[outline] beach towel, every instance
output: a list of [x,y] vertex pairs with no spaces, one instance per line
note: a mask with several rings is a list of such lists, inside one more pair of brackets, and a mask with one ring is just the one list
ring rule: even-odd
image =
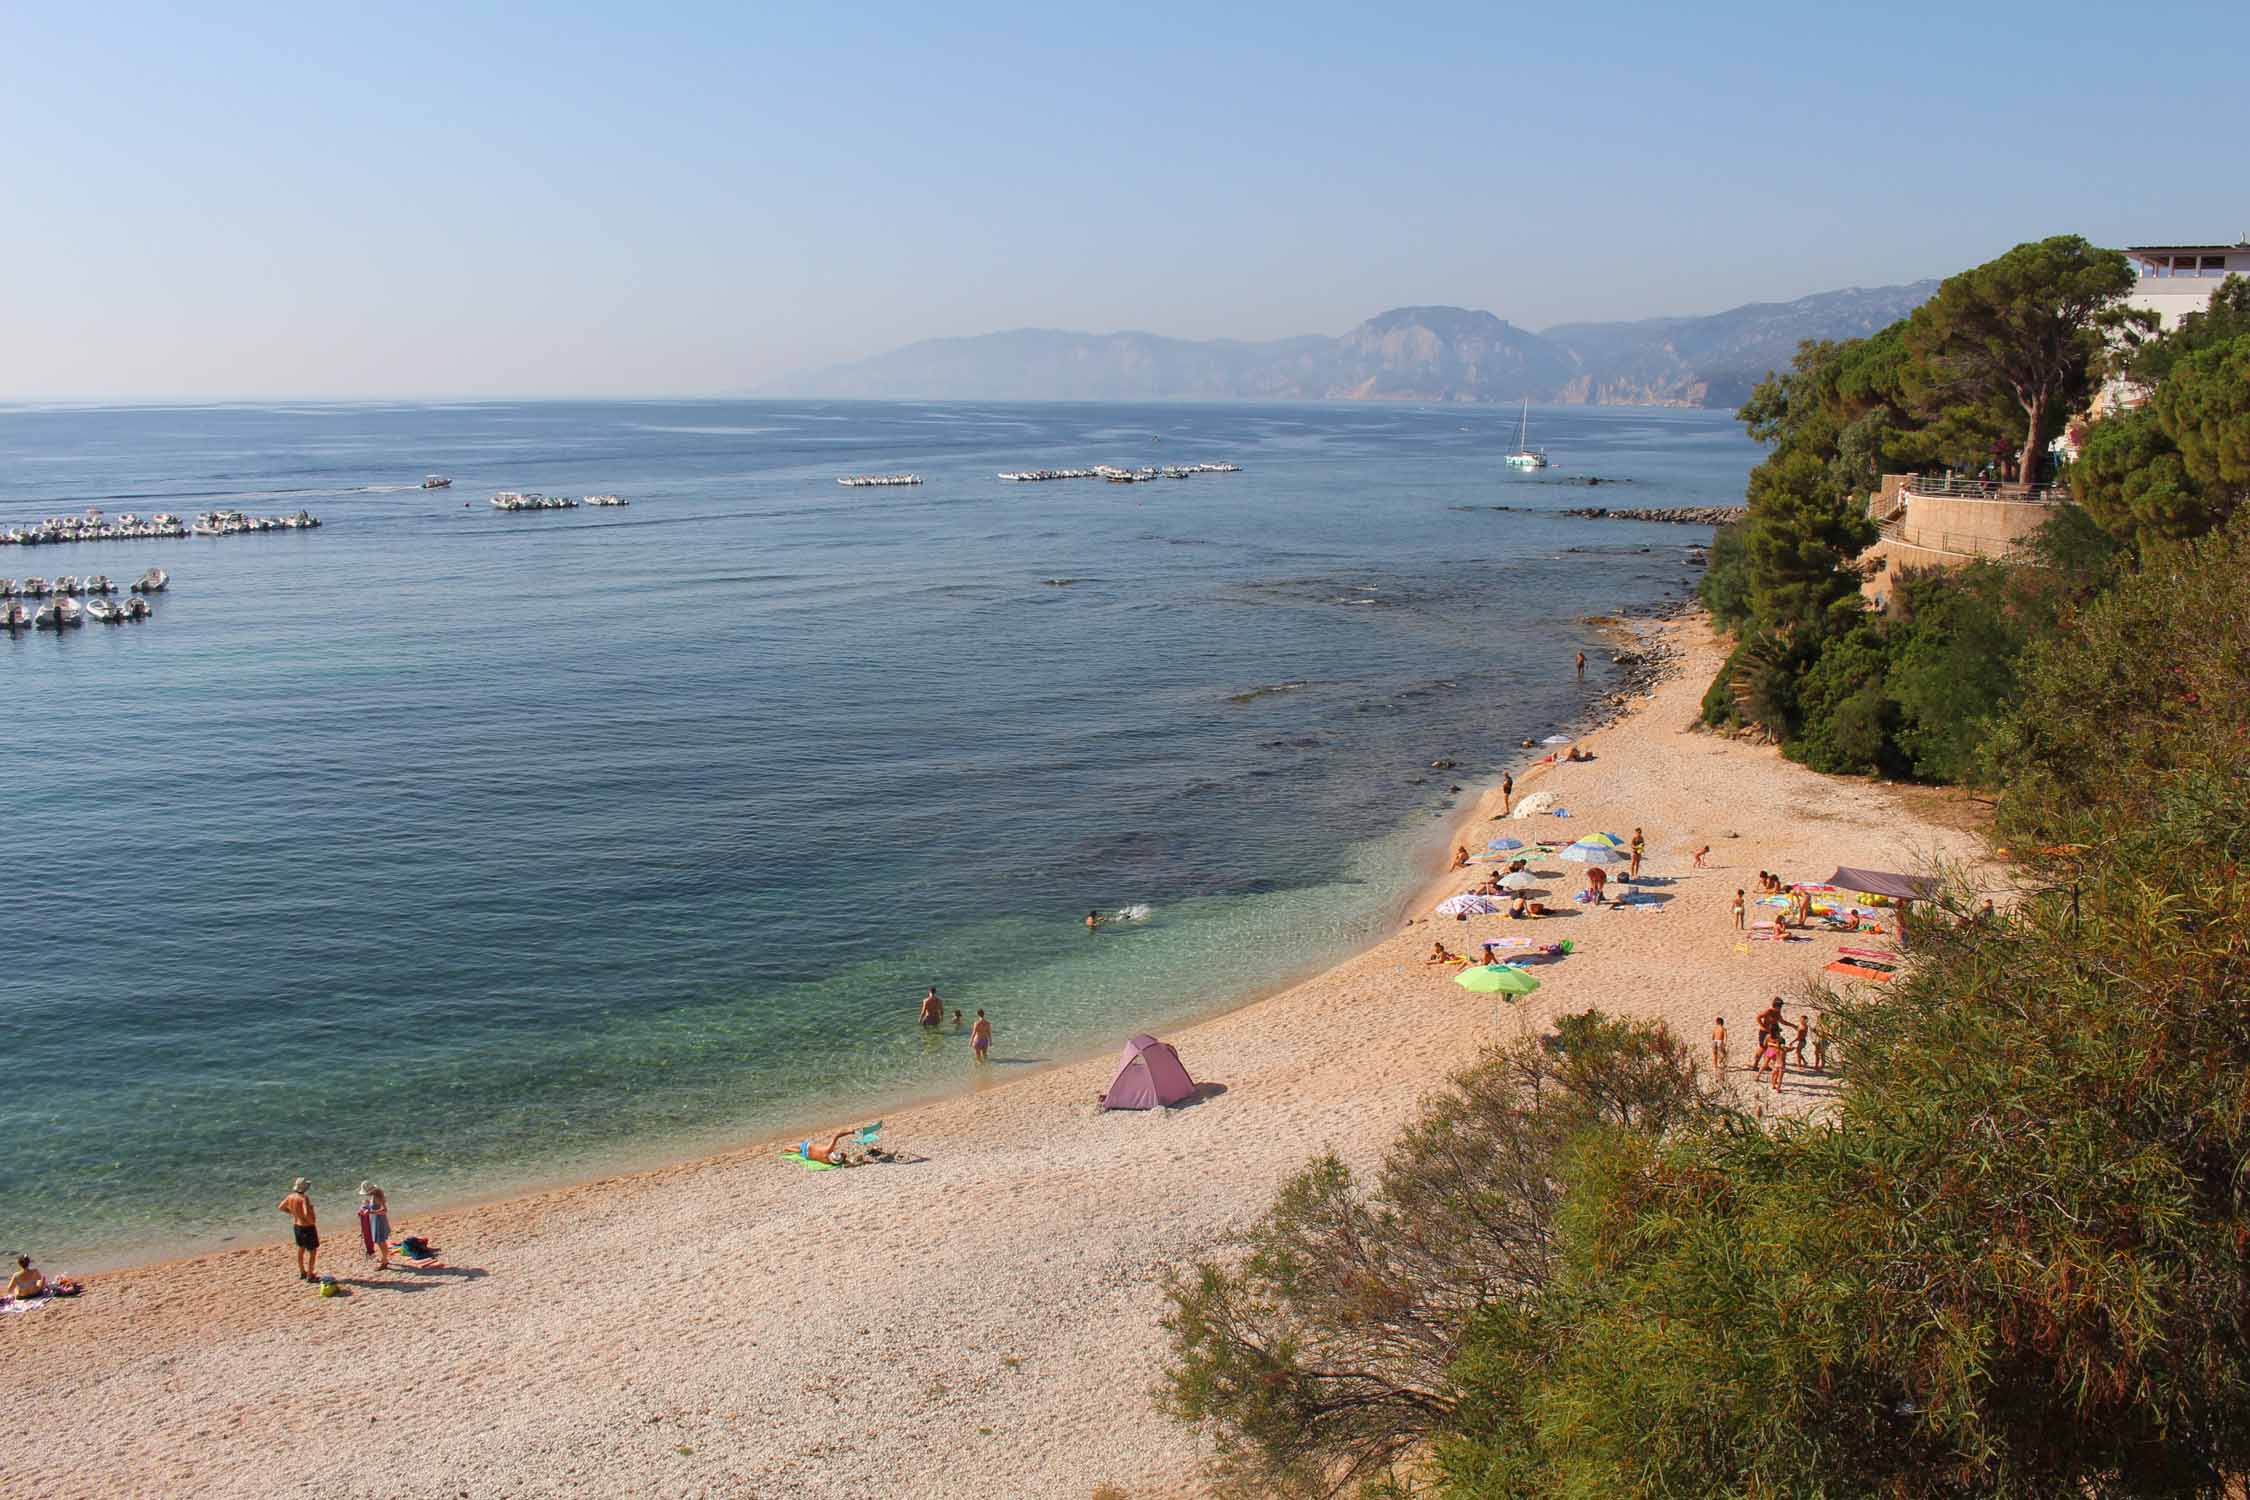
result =
[[815,1161],[805,1156],[802,1151],[794,1149],[780,1154],[783,1160],[793,1162],[807,1170],[815,1172],[840,1169],[833,1163]]
[[371,1255],[375,1252],[375,1239],[372,1228],[370,1211],[364,1206],[357,1211],[357,1218],[365,1252]]
[[1826,971],[1863,979],[1878,981],[1887,981],[1895,976],[1891,971],[1842,960],[1829,962],[1825,967]]
[[0,1313],[26,1313],[44,1308],[52,1303],[53,1298],[34,1298],[32,1299],[0,1299]]

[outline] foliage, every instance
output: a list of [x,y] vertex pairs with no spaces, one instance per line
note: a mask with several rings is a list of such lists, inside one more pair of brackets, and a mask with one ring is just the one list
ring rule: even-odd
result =
[[2143,407],[2098,421],[2091,428],[2069,475],[2074,495],[2087,514],[2115,539],[2137,546],[2147,539],[2171,539],[2201,534],[2215,518],[2200,486],[2189,476],[2183,459],[2152,407]]
[[1891,662],[1883,630],[1870,620],[1863,620],[1846,634],[1827,642],[1798,683],[1795,708],[1796,736],[1783,746],[1787,754],[1818,771],[1867,774],[1886,769],[1898,707],[1885,685]]
[[2209,497],[2213,520],[2224,520],[2250,493],[2250,333],[2207,347],[2182,358],[2151,400],[2159,420],[2177,447],[2187,474]]
[[2045,610],[2031,592],[2020,587],[2012,569],[1987,560],[1946,574],[1903,578],[1895,598],[1894,653],[1885,687],[1897,706],[1896,749],[1919,780],[1945,782],[1969,781],[1981,767],[1981,749],[1999,717],[2014,705],[2018,689],[2016,663]]
[[2003,831],[2034,847],[2094,840],[2112,825],[2148,820],[2169,780],[2184,770],[2212,771],[2238,762],[2250,737],[2250,598],[2250,511],[2244,511],[2222,532],[2186,544],[2119,583],[2029,650],[2023,666],[2025,689],[2021,706],[1992,746],[1996,779],[2010,790],[2000,809]]
[[1751,615],[1748,553],[1742,526],[1737,523],[1716,527],[1708,554],[1706,568],[1698,587],[1698,595],[1721,629],[1734,630],[1748,622]]
[[1936,295],[1907,318],[1905,346],[1921,363],[1929,391],[1969,404],[2011,398],[2024,416],[2019,471],[2027,481],[2036,475],[2045,445],[2063,419],[2084,401],[2105,358],[2107,335],[2120,326],[2147,327],[2148,316],[2121,306],[2136,283],[2123,253],[2095,248],[2081,237],[2068,235],[2022,244],[1997,259],[1945,280]]
[[1658,1024],[1609,1020],[1591,1012],[1559,1019],[1553,1036],[1493,1050],[1425,1104],[1388,1154],[1371,1194],[1334,1155],[1322,1156],[1291,1181],[1248,1235],[1239,1263],[1203,1265],[1167,1286],[1173,1358],[1164,1399],[1167,1410],[1213,1434],[1232,1482],[1265,1493],[1328,1495],[1381,1475],[1457,1418],[1461,1396],[1452,1372],[1469,1331],[1521,1320],[1536,1304],[1554,1265],[1552,1222],[1564,1155],[1587,1132],[1614,1129],[1656,1135],[1716,1110],[1719,1101],[1682,1044]]

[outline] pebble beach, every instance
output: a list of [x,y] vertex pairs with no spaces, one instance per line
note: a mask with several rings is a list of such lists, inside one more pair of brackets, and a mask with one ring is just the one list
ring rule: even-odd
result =
[[[77,1300],[0,1316],[0,1342],[17,1409],[0,1442],[7,1493],[34,1496],[379,1496],[1088,1497],[1101,1487],[1130,1500],[1199,1495],[1199,1440],[1158,1413],[1163,1272],[1215,1253],[1319,1150],[1371,1166],[1423,1095],[1484,1048],[1586,1007],[1659,1018],[1698,1045],[1723,1013],[1743,1063],[1756,1011],[1818,973],[1846,938],[1744,943],[1727,909],[1762,869],[1816,881],[1838,864],[1907,871],[1975,861],[1979,844],[1959,806],[1865,781],[1820,777],[1762,746],[1694,729],[1699,700],[1725,652],[1701,615],[1633,626],[1626,700],[1578,741],[1591,760],[1518,767],[1516,795],[1553,791],[1572,816],[1500,821],[1497,788],[1463,799],[1457,843],[1645,829],[1656,901],[1622,911],[1574,906],[1577,867],[1544,884],[1563,914],[1537,924],[1429,918],[1430,907],[1483,874],[1438,873],[1401,911],[1395,933],[1316,977],[1194,1025],[1166,1031],[1205,1095],[1182,1108],[1116,1115],[1096,1109],[1112,1054],[980,1080],[985,1086],[888,1116],[883,1139],[910,1159],[846,1171],[805,1172],[773,1140],[662,1168],[429,1215],[394,1199],[393,1223],[442,1247],[437,1266],[376,1272],[360,1252],[348,1182],[315,1183],[330,1271],[346,1294],[322,1299],[296,1279],[281,1215],[266,1246],[99,1274]],[[1465,952],[1483,938],[1528,935],[1575,950],[1536,971],[1544,987],[1514,1003],[1460,989],[1450,968],[1422,962],[1434,939]],[[1743,1094],[1771,1110],[1816,1110],[1836,1082],[1795,1071],[1778,1097],[1739,1074]],[[865,1121],[806,1120],[823,1133]]]

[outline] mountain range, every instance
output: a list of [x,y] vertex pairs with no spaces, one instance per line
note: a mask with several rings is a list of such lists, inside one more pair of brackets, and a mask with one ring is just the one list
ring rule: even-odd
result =
[[1935,292],[1938,282],[1931,280],[1900,286],[1832,291],[1781,303],[1752,303],[1712,315],[1560,325],[1535,334],[1484,311],[1438,306],[1401,307],[1379,314],[1340,337],[1309,335],[1266,342],[1180,340],[1141,332],[1097,334],[1034,329],[922,341],[882,354],[777,382],[767,394],[872,399],[1041,400],[1203,400],[1485,402],[1737,406],[1766,372],[1786,366],[1801,340],[1860,337],[1896,321]]

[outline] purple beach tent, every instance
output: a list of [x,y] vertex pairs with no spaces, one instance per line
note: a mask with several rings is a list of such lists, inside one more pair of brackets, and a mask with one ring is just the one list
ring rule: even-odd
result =
[[1197,1096],[1197,1087],[1171,1045],[1144,1034],[1134,1036],[1125,1046],[1114,1078],[1099,1102],[1102,1109],[1147,1109],[1175,1104]]

